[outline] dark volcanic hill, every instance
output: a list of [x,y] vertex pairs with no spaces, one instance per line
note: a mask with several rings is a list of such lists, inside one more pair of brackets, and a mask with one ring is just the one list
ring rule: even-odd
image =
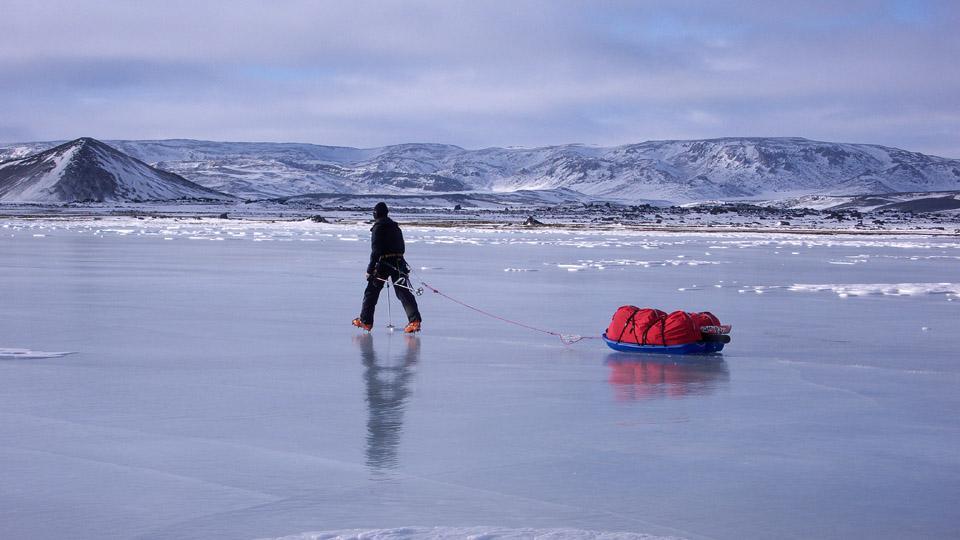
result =
[[30,156],[0,163],[0,202],[62,203],[67,202],[120,202],[163,201],[187,199],[230,199],[230,196],[196,184],[178,175],[151,166],[92,138],[81,138]]

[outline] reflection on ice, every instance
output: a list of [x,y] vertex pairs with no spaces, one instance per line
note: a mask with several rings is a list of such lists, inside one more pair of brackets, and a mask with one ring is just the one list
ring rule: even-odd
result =
[[720,356],[703,357],[694,359],[659,358],[626,353],[611,353],[606,358],[605,362],[610,368],[609,382],[613,388],[617,401],[632,401],[705,395],[713,392],[721,385],[729,382],[729,374],[726,363]]
[[388,349],[386,356],[379,356],[374,347],[372,334],[365,333],[354,337],[354,342],[360,347],[362,363],[365,367],[364,380],[366,387],[366,399],[368,407],[366,463],[370,471],[381,471],[387,469],[395,469],[398,465],[397,453],[403,428],[403,412],[410,393],[409,386],[414,373],[412,369],[419,361],[420,349],[419,336],[404,335],[404,348],[395,355]]

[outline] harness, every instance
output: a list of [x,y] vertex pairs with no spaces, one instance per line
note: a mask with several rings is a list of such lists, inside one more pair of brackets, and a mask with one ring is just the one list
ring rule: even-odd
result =
[[[406,289],[420,296],[424,290],[420,287],[414,288],[411,283],[409,274],[410,270],[409,266],[403,258],[404,253],[393,253],[381,255],[377,263],[377,267],[381,264],[394,270],[400,275],[399,279],[393,282],[394,286]],[[374,277],[388,286],[389,284],[388,279],[380,278],[378,275]],[[392,259],[397,265],[392,264],[384,259]]]

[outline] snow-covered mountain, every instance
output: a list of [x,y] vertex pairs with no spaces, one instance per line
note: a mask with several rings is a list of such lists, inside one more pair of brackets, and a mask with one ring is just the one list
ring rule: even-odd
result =
[[103,143],[91,138],[80,138],[28,156],[0,163],[0,202],[56,203],[86,201],[153,201],[187,199],[208,199],[225,200],[231,197],[191,182],[175,174],[154,168]]
[[[878,193],[960,190],[960,161],[875,145],[822,142],[798,138],[726,138],[684,141],[655,141],[612,147],[566,145],[536,148],[492,148],[473,150],[442,144],[408,144],[366,149],[287,143],[222,143],[186,140],[144,141],[114,141],[110,144],[135,157],[208,187],[245,198],[287,197],[312,193],[362,194],[497,193],[525,190],[571,190],[591,197],[637,203],[660,199],[680,203],[709,200],[774,199],[812,195],[858,195]],[[0,146],[0,160],[42,149],[44,143]]]

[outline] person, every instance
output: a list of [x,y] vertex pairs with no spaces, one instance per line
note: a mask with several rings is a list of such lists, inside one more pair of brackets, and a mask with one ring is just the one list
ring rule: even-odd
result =
[[375,309],[380,293],[388,279],[393,280],[395,293],[403,307],[409,321],[404,330],[407,334],[421,331],[421,317],[415,297],[410,287],[408,276],[409,268],[404,257],[404,242],[402,232],[398,224],[388,217],[389,210],[385,202],[379,202],[374,208],[373,215],[375,220],[371,230],[371,255],[366,271],[367,286],[364,292],[360,316],[351,321],[353,325],[368,331],[372,329]]

